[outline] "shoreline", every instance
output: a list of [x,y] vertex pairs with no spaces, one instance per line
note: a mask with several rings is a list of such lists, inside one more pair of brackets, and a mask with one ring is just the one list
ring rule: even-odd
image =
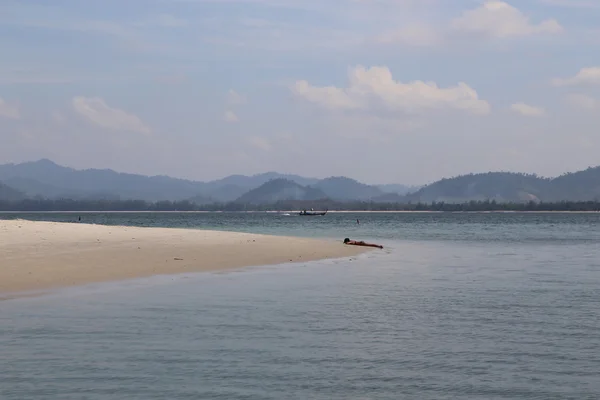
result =
[[231,232],[173,228],[139,227],[36,221],[15,219],[0,221],[0,298],[12,298],[32,292],[42,295],[44,291],[88,284],[191,272],[215,272],[239,269],[246,267],[285,264],[351,257],[364,253],[372,249],[344,245],[341,241],[325,240]]
[[[298,214],[300,210],[262,211],[157,211],[141,210],[139,211],[100,210],[96,211],[0,211],[0,215],[31,214],[79,214],[83,215],[88,214],[182,214],[278,214],[287,213]],[[405,213],[428,214],[432,213],[437,214],[488,214],[492,213],[501,214],[530,214],[553,213],[576,214],[599,214],[600,211],[579,211],[557,210],[497,210],[475,211],[449,211],[427,210],[383,210],[379,211],[367,210],[328,210],[327,214],[334,214],[357,213],[355,214],[368,213],[391,214],[396,213],[401,214]]]

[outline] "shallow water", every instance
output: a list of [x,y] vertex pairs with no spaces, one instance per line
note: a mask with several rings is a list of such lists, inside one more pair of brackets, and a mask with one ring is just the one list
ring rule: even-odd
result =
[[[189,274],[70,289],[40,298],[25,298],[0,302],[0,399],[456,399],[600,399],[600,253],[597,214],[394,214],[330,215],[319,219],[253,214],[129,214],[125,215],[81,214],[85,222],[229,229],[267,233],[377,240],[386,245],[386,251],[375,251],[355,259],[257,268],[222,274]],[[39,214],[34,217],[59,220],[74,217],[67,214]]]

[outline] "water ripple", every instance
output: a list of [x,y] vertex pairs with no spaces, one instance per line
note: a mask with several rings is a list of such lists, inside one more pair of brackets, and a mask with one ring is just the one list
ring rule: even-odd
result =
[[[600,399],[600,267],[600,246],[587,240],[565,241],[572,231],[583,237],[596,225],[573,227],[561,220],[553,224],[568,233],[555,239],[559,246],[544,239],[515,244],[505,237],[522,228],[521,236],[538,237],[531,227],[549,222],[541,217],[519,227],[508,221],[498,241],[400,240],[409,230],[372,230],[372,235],[386,237],[386,252],[373,253],[355,260],[303,264],[292,267],[267,267],[223,274],[191,274],[185,279],[121,286],[109,291],[89,291],[0,302],[0,396],[2,400],[41,399],[225,399],[229,400],[290,399],[545,399]],[[442,236],[453,230],[462,239],[473,235],[479,221],[475,218],[440,233],[441,222],[418,235]],[[368,224],[368,217],[361,217],[361,224]]]

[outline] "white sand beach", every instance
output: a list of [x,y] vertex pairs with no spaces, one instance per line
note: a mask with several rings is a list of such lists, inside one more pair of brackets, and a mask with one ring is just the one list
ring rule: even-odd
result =
[[366,248],[347,246],[340,241],[334,241],[203,230],[109,226],[74,223],[39,222],[20,220],[0,220],[0,294],[4,295],[17,292],[43,290],[99,282],[114,281],[163,274],[174,274],[187,272],[216,271],[252,266],[308,261],[355,256],[367,250]]

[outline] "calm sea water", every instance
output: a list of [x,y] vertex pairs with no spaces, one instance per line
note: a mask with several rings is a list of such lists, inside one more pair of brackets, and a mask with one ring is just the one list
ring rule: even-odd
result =
[[[81,214],[83,222],[230,230],[342,239],[346,237],[378,241],[386,245],[386,250],[372,252],[355,259],[255,268],[220,274],[188,274],[69,289],[39,298],[0,301],[0,399],[375,399],[600,399],[600,214],[332,214],[317,218],[263,214],[186,214],[102,213]],[[0,217],[72,221],[80,214],[8,214]]]

